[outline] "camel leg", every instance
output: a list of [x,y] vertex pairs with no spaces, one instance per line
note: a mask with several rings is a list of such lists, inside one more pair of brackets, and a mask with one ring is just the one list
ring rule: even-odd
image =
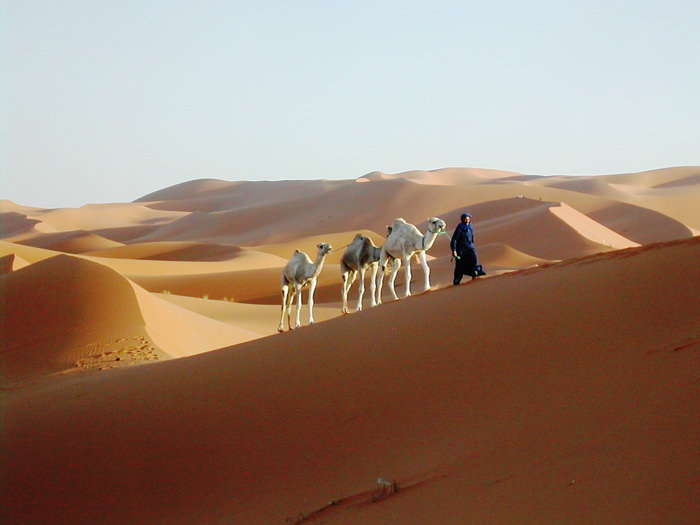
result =
[[314,324],[313,312],[314,300],[314,294],[317,283],[317,279],[313,278],[309,285],[308,297],[307,301],[309,308],[309,325]]
[[364,266],[359,269],[359,278],[360,276],[359,285],[359,293],[358,302],[357,306],[356,311],[362,311],[362,306],[363,296],[365,289],[365,282],[364,284],[365,276],[365,272],[366,270]]
[[293,327],[291,320],[291,304],[293,303],[293,299],[295,295],[295,288],[290,285],[288,294],[286,298],[285,311],[286,311],[287,323],[288,328],[291,330]]
[[343,312],[344,314],[348,313],[347,301],[347,297],[351,288],[357,277],[357,271],[351,271],[347,273],[350,274],[349,275],[344,292]]
[[297,319],[295,325],[294,323],[294,328],[297,328],[301,327],[301,317],[302,297],[301,299],[302,291],[301,287],[300,285],[298,289],[297,287],[297,295],[298,293],[297,302]]
[[394,285],[396,277],[401,265],[401,259],[392,259],[392,270],[389,279],[389,288],[391,293],[394,300],[398,300],[398,297],[395,291],[395,287]]
[[282,296],[281,316],[278,331],[281,332],[284,330],[284,322],[285,312],[287,304],[287,298],[289,291],[288,285],[283,285],[281,290]]
[[424,287],[424,291],[428,291],[430,288],[430,269],[426,259],[426,255],[425,251],[421,251],[418,255],[420,263],[423,269],[424,273],[425,280]]
[[376,279],[378,267],[378,263],[373,263],[372,268],[370,285],[371,299],[371,306],[373,307],[377,305],[376,296]]
[[350,279],[350,272],[342,272],[342,311],[343,315],[348,313],[347,300],[348,293],[351,285]]
[[381,305],[382,303],[381,294],[382,296],[382,288],[387,259],[383,252],[380,258],[379,266],[376,278],[376,305]]
[[412,275],[411,272],[411,264],[410,266],[411,257],[404,260],[405,270],[405,280],[406,282],[405,297],[409,297],[411,295],[410,288],[410,284]]
[[294,328],[292,321],[292,307],[297,291],[296,286],[291,286],[289,294],[287,298],[287,304],[286,308],[287,314],[287,323],[290,330]]

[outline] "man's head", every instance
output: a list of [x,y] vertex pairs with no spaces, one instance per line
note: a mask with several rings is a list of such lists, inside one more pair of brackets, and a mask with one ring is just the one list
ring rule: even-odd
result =
[[463,213],[461,216],[461,222],[468,224],[471,222],[472,216],[468,213]]

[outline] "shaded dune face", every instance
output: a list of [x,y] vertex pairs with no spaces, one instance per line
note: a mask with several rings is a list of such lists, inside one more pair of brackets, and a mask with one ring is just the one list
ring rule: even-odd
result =
[[5,212],[0,214],[0,236],[9,236],[19,234],[30,231],[34,228],[34,226],[41,221],[34,219],[35,220],[30,219],[24,214],[16,212]]
[[[0,354],[6,380],[12,380],[22,376],[56,372],[82,366],[89,367],[91,360],[98,362],[99,357],[107,352],[114,353],[113,360],[120,356],[119,349],[131,349],[135,353],[157,353],[155,348],[149,345],[143,322],[132,287],[123,277],[107,267],[65,255],[58,255],[9,274],[0,276],[3,296],[2,335]],[[123,361],[129,361],[128,352],[124,350]]]

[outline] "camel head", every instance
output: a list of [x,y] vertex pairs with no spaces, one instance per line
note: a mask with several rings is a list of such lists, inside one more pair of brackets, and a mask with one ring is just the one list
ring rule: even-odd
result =
[[326,255],[332,251],[332,247],[330,244],[324,243],[319,243],[317,246],[318,250],[318,254],[321,256],[325,256]]
[[428,232],[431,233],[440,234],[445,233],[446,229],[446,224],[444,220],[435,217],[427,218],[428,228]]

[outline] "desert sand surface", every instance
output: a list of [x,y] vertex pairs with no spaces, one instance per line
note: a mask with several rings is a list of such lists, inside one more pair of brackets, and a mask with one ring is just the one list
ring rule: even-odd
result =
[[[0,512],[7,523],[696,523],[700,512],[700,205],[700,166],[611,175],[546,177],[472,167],[388,174],[376,171],[352,180],[253,182],[205,179],[185,182],[127,202],[50,210],[0,200],[0,394],[2,398]],[[341,315],[340,257],[357,232],[381,246],[390,224],[399,216],[425,232],[428,217],[445,219],[448,231],[428,250],[432,291],[422,293],[423,270],[413,261],[412,296],[404,298],[403,268],[396,281],[398,300],[393,302],[385,284],[382,305],[372,308],[368,281],[363,311],[356,311],[357,282],[349,293],[350,314]],[[314,325],[309,326],[305,291],[301,328],[279,334],[281,270],[297,249],[314,258],[320,241],[335,247],[325,259],[315,294]],[[449,238],[464,210],[473,214],[476,245],[487,276],[453,287]]]

